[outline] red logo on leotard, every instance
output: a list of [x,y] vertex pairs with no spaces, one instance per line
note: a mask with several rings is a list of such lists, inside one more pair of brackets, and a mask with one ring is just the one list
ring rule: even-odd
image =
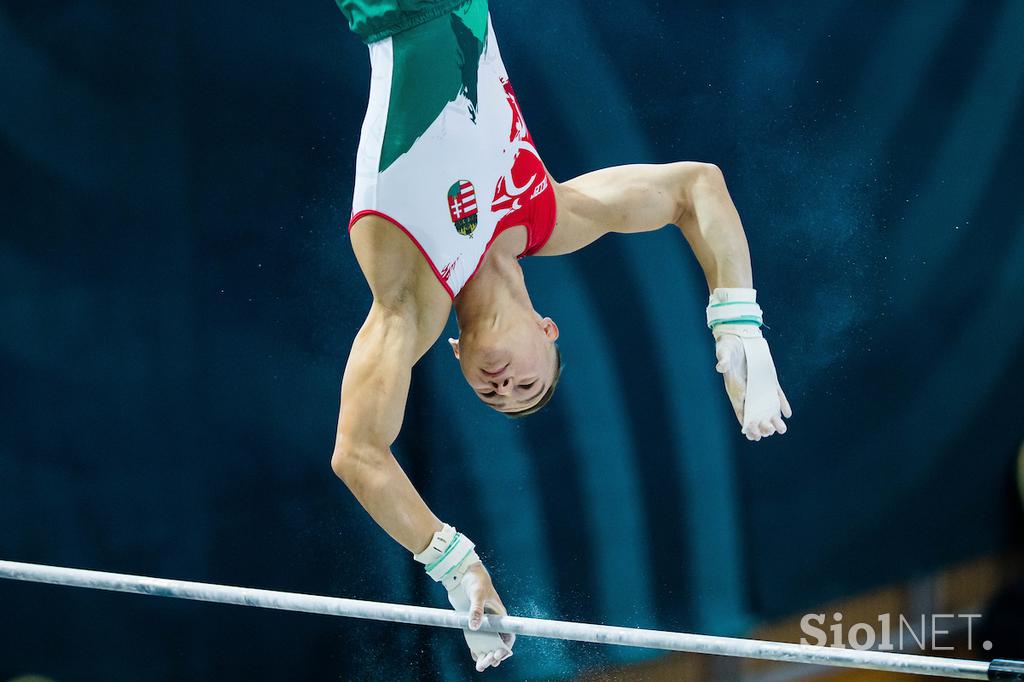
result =
[[457,262],[458,262],[458,257],[456,259],[448,264],[441,270],[440,274],[442,279],[446,282],[449,280],[452,273]]
[[508,79],[503,78],[502,82],[512,113],[512,123],[509,138],[510,150],[514,157],[509,171],[497,181],[491,211],[501,216],[498,223],[499,228],[515,221],[524,222],[518,212],[523,209],[548,186],[546,173],[525,122],[511,85]]

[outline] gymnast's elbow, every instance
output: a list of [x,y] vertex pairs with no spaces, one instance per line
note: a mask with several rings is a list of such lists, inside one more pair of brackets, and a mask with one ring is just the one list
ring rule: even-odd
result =
[[359,439],[348,438],[340,433],[331,458],[331,466],[336,476],[340,479],[353,491],[373,486],[375,481],[384,475],[388,467],[388,461],[392,456],[388,447]]
[[699,172],[705,180],[716,184],[724,182],[724,174],[720,167],[713,163],[709,162],[698,162]]
[[703,162],[687,162],[685,171],[689,181],[683,184],[689,188],[690,192],[709,192],[716,194],[726,190],[726,184],[724,174],[720,167],[713,163]]
[[682,226],[696,221],[699,206],[717,205],[729,199],[723,172],[718,166],[712,163],[691,161],[682,161],[666,165],[668,172],[663,177],[676,201],[674,224]]

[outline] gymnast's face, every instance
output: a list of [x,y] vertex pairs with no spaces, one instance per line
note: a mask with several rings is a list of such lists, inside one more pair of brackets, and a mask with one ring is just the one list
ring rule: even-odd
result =
[[540,402],[557,377],[559,362],[555,345],[559,331],[553,320],[535,315],[536,319],[528,319],[509,328],[466,331],[460,339],[448,339],[468,383],[481,401],[500,412],[513,413],[531,409]]

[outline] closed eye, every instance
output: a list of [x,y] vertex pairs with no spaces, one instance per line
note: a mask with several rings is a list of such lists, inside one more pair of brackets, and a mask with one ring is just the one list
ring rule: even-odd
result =
[[527,389],[527,390],[534,386],[537,382],[537,380],[534,380],[529,383],[524,385],[521,385],[520,388]]

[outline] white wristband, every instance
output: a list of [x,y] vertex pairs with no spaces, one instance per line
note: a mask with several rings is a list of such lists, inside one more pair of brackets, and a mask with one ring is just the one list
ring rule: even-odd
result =
[[715,288],[709,297],[709,303],[706,311],[708,328],[714,331],[721,325],[728,325],[738,327],[747,327],[753,330],[759,330],[763,322],[763,314],[761,308],[756,302],[756,290],[739,288]]
[[475,544],[467,537],[457,532],[455,528],[445,524],[440,531],[435,532],[428,547],[414,556],[415,561],[425,564],[426,573],[434,580],[442,583],[449,591],[457,586],[468,568],[480,559],[475,551]]

